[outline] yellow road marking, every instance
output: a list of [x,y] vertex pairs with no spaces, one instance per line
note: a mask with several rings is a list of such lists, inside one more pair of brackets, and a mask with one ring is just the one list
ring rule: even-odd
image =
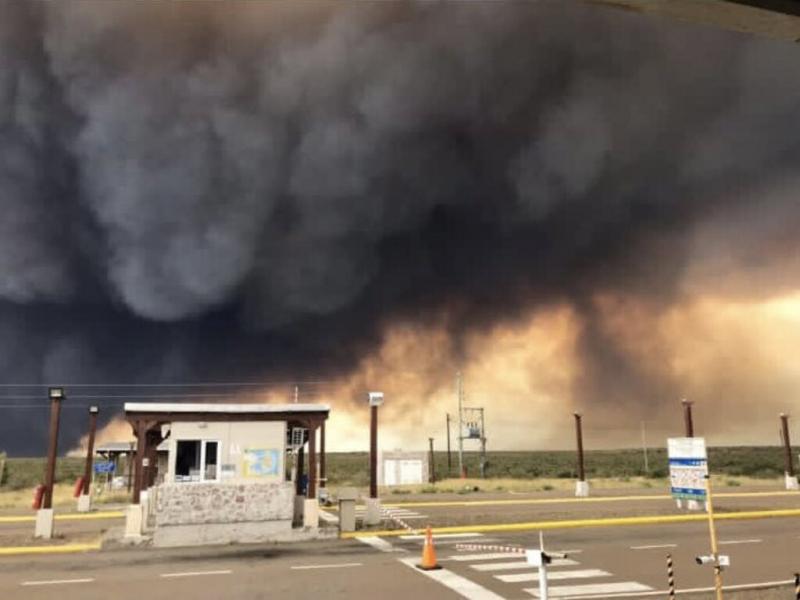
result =
[[[698,521],[707,521],[707,514],[698,514],[631,517],[566,520],[461,526],[439,527],[432,528],[432,534],[467,533],[508,532],[534,530],[574,528],[665,524],[682,523]],[[784,509],[778,510],[744,511],[740,512],[715,514],[715,520],[741,520],[786,517],[800,517],[800,509]],[[346,532],[341,534],[341,538],[346,539],[368,536],[389,537],[395,537],[409,534],[406,530],[388,530],[386,531],[370,531]]]
[[4,547],[0,547],[0,555],[20,555],[62,553],[73,553],[97,550],[101,549],[101,542],[91,542],[93,543],[38,546]]
[[[106,511],[104,512],[80,513],[55,514],[55,520],[65,521],[74,520],[94,520],[105,519],[124,518],[125,513],[120,511]],[[0,523],[12,523],[35,522],[36,516],[0,516]]]
[[[614,496],[579,498],[570,497],[523,499],[495,500],[437,501],[402,502],[381,504],[386,508],[399,508],[406,507],[411,508],[469,506],[521,505],[587,503],[595,503],[629,501],[673,500],[670,495],[634,495],[632,496]],[[765,492],[731,492],[715,493],[714,498],[741,498],[764,497],[794,496],[800,499],[800,494],[796,491],[769,491]],[[324,510],[338,510],[338,507],[329,507]]]

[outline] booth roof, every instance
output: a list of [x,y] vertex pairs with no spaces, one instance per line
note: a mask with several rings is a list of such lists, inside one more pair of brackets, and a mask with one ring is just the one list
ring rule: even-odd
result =
[[124,409],[126,413],[157,413],[161,412],[168,413],[218,413],[225,414],[254,413],[295,413],[318,412],[330,412],[330,406],[326,404],[307,404],[303,403],[289,404],[243,404],[221,403],[124,403]]

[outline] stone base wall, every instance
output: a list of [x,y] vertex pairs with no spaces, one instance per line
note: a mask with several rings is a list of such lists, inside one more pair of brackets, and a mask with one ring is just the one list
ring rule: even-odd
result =
[[275,541],[291,535],[292,531],[291,521],[276,521],[272,520],[253,523],[214,523],[202,525],[182,525],[158,527],[153,534],[153,545],[157,547],[172,547],[239,543],[253,543]]
[[292,521],[294,509],[294,487],[289,481],[268,483],[179,483],[161,484],[155,488],[155,528],[185,525],[229,524],[266,522],[271,521]]

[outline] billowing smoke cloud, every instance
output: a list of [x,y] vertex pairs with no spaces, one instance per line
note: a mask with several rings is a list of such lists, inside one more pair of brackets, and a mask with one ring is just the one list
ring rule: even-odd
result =
[[[760,250],[775,227],[747,217],[747,211],[784,215],[781,223],[797,222],[800,209],[785,181],[798,165],[799,54],[787,45],[564,3],[277,3],[111,2],[75,0],[69,3],[5,2],[0,5],[0,376],[3,382],[228,380],[343,375],[379,344],[383,327],[397,320],[432,322],[445,313],[456,364],[465,335],[555,303],[569,303],[580,319],[579,372],[570,401],[632,403],[646,395],[654,405],[680,392],[671,377],[638,366],[598,320],[596,298],[605,294],[631,296],[656,307],[678,303],[690,283],[707,292],[756,258],[772,268],[797,252],[795,239]],[[5,411],[0,426],[0,444],[17,453],[40,453],[42,419],[28,411]],[[728,222],[745,231],[735,253],[726,253]],[[75,442],[82,417],[69,415],[65,445]]]

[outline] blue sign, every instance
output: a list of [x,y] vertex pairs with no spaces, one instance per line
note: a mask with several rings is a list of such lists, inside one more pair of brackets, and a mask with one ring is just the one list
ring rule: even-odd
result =
[[679,500],[684,499],[702,501],[706,501],[707,489],[706,480],[708,476],[707,458],[704,438],[668,438],[668,453],[670,472],[670,484],[672,497]]
[[95,473],[113,473],[115,470],[115,463],[108,461],[110,462],[98,462],[94,464],[94,469]]

